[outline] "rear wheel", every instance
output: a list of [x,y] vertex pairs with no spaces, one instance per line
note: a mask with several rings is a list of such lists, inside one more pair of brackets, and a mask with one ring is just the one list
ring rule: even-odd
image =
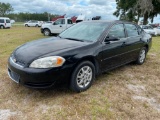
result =
[[44,29],[43,34],[44,32],[44,36],[50,36],[51,34],[50,30],[48,29]]
[[145,47],[144,47],[140,50],[139,55],[136,61],[137,64],[142,65],[145,61],[147,52],[147,48]]
[[93,64],[94,63],[92,63],[88,61],[83,61],[85,62],[80,63],[75,69],[73,73],[72,73],[70,85],[70,89],[74,91],[75,92],[81,92],[86,90],[91,87],[93,81],[95,77],[95,68]]
[[0,29],[4,29],[4,26],[2,25],[1,24]]
[[27,23],[25,26],[25,27],[29,27]]
[[39,27],[37,23],[35,27]]

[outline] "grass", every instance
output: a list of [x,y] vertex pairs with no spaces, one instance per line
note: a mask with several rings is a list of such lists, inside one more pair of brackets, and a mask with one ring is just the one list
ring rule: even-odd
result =
[[[10,29],[0,30],[0,119],[4,119],[19,120],[23,119],[28,120],[28,119],[39,120],[65,120],[83,120],[112,120],[145,119],[159,119],[160,109],[158,106],[160,106],[160,72],[159,68],[160,62],[160,37],[153,37],[153,45],[147,57],[147,59],[144,65],[140,66],[134,64],[130,64],[116,69],[100,76],[96,80],[90,89],[85,92],[78,94],[74,93],[67,89],[45,90],[37,90],[26,88],[22,86],[17,84],[10,80],[7,74],[7,60],[12,51],[17,47],[22,44],[30,41],[44,37],[40,32],[40,28],[18,26],[14,26]],[[134,99],[136,95],[139,96],[139,99]],[[3,110],[8,110],[8,113],[4,113]],[[150,101],[153,97],[155,101]],[[140,99],[141,97],[144,99]]]

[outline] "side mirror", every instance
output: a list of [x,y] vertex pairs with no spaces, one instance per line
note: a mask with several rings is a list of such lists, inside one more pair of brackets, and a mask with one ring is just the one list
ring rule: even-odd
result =
[[53,24],[54,25],[56,25],[55,21]]
[[105,42],[115,41],[119,41],[120,39],[116,37],[107,37],[105,40]]

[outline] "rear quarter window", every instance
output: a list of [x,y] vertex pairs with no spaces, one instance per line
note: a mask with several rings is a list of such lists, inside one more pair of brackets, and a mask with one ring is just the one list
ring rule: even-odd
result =
[[4,19],[0,19],[0,23],[4,23]]

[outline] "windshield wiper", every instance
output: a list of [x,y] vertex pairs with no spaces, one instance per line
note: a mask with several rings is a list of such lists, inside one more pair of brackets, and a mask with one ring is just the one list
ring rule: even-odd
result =
[[84,40],[77,39],[73,38],[63,38],[66,39],[71,40],[84,42]]

